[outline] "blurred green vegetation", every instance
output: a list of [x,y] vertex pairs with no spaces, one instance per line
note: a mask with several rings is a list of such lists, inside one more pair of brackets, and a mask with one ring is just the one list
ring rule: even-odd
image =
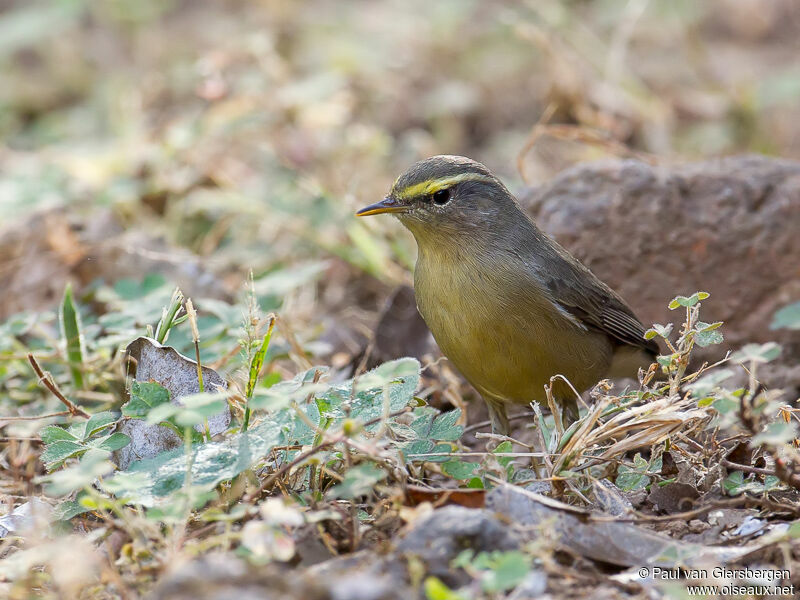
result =
[[[410,281],[415,249],[409,235],[393,219],[356,220],[353,211],[382,197],[398,173],[415,160],[437,153],[464,154],[484,162],[514,188],[545,180],[574,162],[608,157],[611,151],[666,162],[740,152],[759,152],[800,159],[800,5],[792,0],[381,0],[7,0],[0,3],[0,395],[0,411],[5,439],[0,491],[18,499],[37,492],[44,462],[54,467],[83,455],[79,466],[51,475],[50,483],[63,491],[84,487],[98,510],[109,510],[92,483],[107,467],[93,451],[117,449],[125,440],[109,429],[126,397],[120,349],[158,323],[178,285],[199,311],[198,355],[247,399],[247,410],[275,408],[275,396],[285,385],[316,379],[319,363],[331,374],[325,393],[301,406],[309,422],[341,427],[341,455],[326,447],[322,463],[343,473],[331,497],[353,498],[389,475],[370,461],[353,466],[345,440],[389,410],[412,403],[414,421],[387,423],[409,463],[439,464],[441,473],[474,488],[488,487],[486,474],[524,482],[532,471],[513,468],[509,441],[478,462],[451,456],[461,435],[460,410],[441,413],[412,399],[417,379],[400,397],[368,396],[370,413],[345,405],[347,385],[337,388],[359,362],[382,303],[392,287]],[[294,414],[286,406],[235,439],[253,439],[262,455],[280,441],[318,444],[311,428],[280,440],[275,427]],[[523,577],[531,566],[524,554],[462,556],[461,565],[481,574]],[[64,394],[95,416],[89,424],[62,429],[63,405],[38,382],[27,353],[32,353]],[[693,395],[732,420],[738,391],[717,388],[731,374],[722,370],[694,384]],[[618,472],[617,484],[628,490],[655,484],[656,461],[637,455]],[[157,458],[151,484],[169,481],[171,493],[193,488],[183,474],[185,456]],[[456,377],[431,367],[439,382],[420,391],[462,405]],[[216,463],[196,464],[211,488],[253,465],[244,463],[221,473]],[[169,346],[195,356],[188,322],[169,329]],[[715,324],[697,323],[689,344],[719,341]],[[533,140],[534,127],[543,122],[575,128],[570,140],[554,129]],[[750,347],[740,361],[767,362],[774,347]],[[275,336],[254,362],[272,312],[279,313]],[[795,304],[776,315],[774,327],[797,327]],[[145,479],[119,477],[109,494],[141,488]],[[310,462],[306,480],[320,499],[323,472]],[[750,475],[728,478],[728,491],[757,485]],[[662,367],[686,368],[679,351],[663,358]],[[176,522],[189,523],[193,498],[188,493]],[[769,443],[784,443],[797,433],[787,425]],[[538,419],[556,452],[555,428]],[[486,592],[505,588],[487,576]],[[230,440],[206,447],[214,457]],[[658,325],[651,333],[668,339],[669,329]],[[170,515],[148,513],[155,524]]]
[[[11,2],[0,18],[0,133],[2,137],[0,199],[6,218],[44,206],[86,204],[112,206],[127,227],[142,226],[194,251],[261,269],[304,255],[336,254],[380,277],[400,278],[387,261],[410,265],[412,250],[401,236],[401,249],[386,247],[383,236],[365,236],[363,228],[398,230],[381,219],[364,226],[351,220],[352,209],[381,195],[398,172],[418,157],[441,152],[469,154],[519,184],[514,162],[529,131],[550,104],[556,108],[552,121],[602,129],[634,149],[677,158],[751,150],[800,156],[800,138],[791,123],[797,120],[800,78],[796,63],[798,10],[791,2],[556,0],[517,2],[463,0],[360,2],[263,0],[171,1],[48,0]],[[529,173],[538,180],[579,159],[598,157],[599,149],[549,141],[528,156]]]
[[[320,363],[345,365],[359,350],[390,287],[409,280],[415,254],[412,239],[393,219],[356,220],[352,211],[383,196],[395,176],[415,160],[436,153],[461,153],[483,161],[516,188],[524,184],[518,166],[535,183],[578,161],[605,157],[612,146],[544,136],[526,150],[531,131],[547,112],[550,122],[600,132],[615,144],[665,161],[753,150],[800,158],[799,8],[793,2],[628,0],[424,1],[152,0],[6,1],[0,20],[0,271],[6,285],[0,300],[1,389],[5,398],[25,404],[43,396],[31,378],[24,352],[36,350],[63,386],[72,382],[58,326],[57,305],[67,283],[72,281],[85,335],[83,395],[119,400],[107,368],[120,346],[152,324],[177,283],[200,310],[203,360],[220,361],[236,348],[243,310],[237,302],[252,270],[255,294],[263,311],[278,310],[286,325],[273,349],[279,356],[290,356],[292,343]],[[188,327],[177,327],[169,342],[183,352],[192,351]],[[242,366],[235,358],[225,363],[230,371]]]

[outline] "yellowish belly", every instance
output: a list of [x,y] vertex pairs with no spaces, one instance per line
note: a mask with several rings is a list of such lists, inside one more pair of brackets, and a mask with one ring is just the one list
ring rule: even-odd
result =
[[[473,386],[485,397],[515,403],[528,403],[534,400],[545,401],[544,388],[554,374],[564,375],[578,391],[583,391],[607,374],[611,361],[612,345],[603,334],[581,328],[557,310],[535,287],[514,289],[506,284],[502,273],[478,272],[468,267],[433,265],[422,262],[417,265],[415,284],[419,309],[442,351]],[[556,388],[557,396],[566,393],[566,388]]]

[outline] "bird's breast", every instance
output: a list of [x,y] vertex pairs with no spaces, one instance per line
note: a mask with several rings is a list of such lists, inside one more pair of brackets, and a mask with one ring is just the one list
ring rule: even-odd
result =
[[606,337],[578,326],[557,309],[540,283],[527,273],[522,265],[492,263],[491,256],[473,256],[457,249],[438,251],[432,256],[420,249],[415,275],[415,290],[419,310],[443,352],[463,374],[483,395],[520,403],[542,398],[543,388],[553,374],[563,374],[579,389],[584,389],[604,376],[610,362],[611,346]]

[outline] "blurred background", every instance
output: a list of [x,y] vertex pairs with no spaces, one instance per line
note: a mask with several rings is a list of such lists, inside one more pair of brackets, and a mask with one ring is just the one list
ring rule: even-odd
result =
[[[666,165],[747,151],[800,159],[800,4],[791,0],[531,0],[525,1],[423,0],[137,0],[3,0],[0,18],[0,315],[6,332],[37,331],[43,347],[57,338],[55,309],[67,281],[75,282],[89,338],[101,349],[129,339],[135,327],[155,321],[174,284],[193,296],[205,319],[204,353],[213,361],[231,352],[242,310],[236,306],[250,270],[263,309],[280,311],[287,336],[321,361],[341,367],[358,356],[391,289],[410,280],[415,250],[412,238],[391,218],[354,219],[353,210],[382,198],[396,176],[416,160],[437,153],[464,154],[486,163],[515,191],[546,181],[577,162],[620,156]],[[6,372],[5,389],[15,388]]]
[[[263,338],[269,311],[279,315],[258,385],[267,387],[316,365],[332,366],[331,380],[348,378],[354,369],[410,353],[425,364],[420,395],[437,408],[465,407],[472,426],[486,417],[485,407],[442,359],[418,316],[410,287],[416,250],[412,236],[389,216],[356,219],[354,211],[383,197],[397,176],[418,159],[440,153],[465,155],[487,164],[515,192],[541,226],[623,295],[645,324],[681,322],[685,315],[665,308],[673,296],[711,291],[700,318],[724,322],[725,343],[692,354],[709,361],[750,341],[782,343],[781,369],[759,365],[758,378],[796,407],[800,388],[800,137],[800,0],[0,0],[0,504],[10,509],[41,493],[43,425],[65,421],[62,403],[44,387],[28,358],[33,355],[64,395],[93,415],[127,402],[122,349],[158,322],[177,285],[198,307],[201,359],[241,392],[248,381],[248,350]],[[61,585],[86,585],[83,597],[97,589],[90,556],[107,586],[145,578],[225,539],[212,522],[173,543],[153,510],[150,525],[124,525],[136,538],[96,535],[109,519],[86,526],[92,537],[67,538],[17,553],[20,585],[47,590],[38,561],[49,561],[59,597],[79,597]],[[750,540],[768,529],[746,529],[761,520],[737,507],[693,542]],[[547,554],[566,591],[599,589],[580,558],[573,573]],[[703,496],[722,471],[716,456],[752,464],[743,442],[730,454],[703,454]],[[209,516],[230,533],[247,477],[240,477],[221,500],[232,517]],[[195,357],[188,321],[170,330],[167,344]],[[374,510],[376,527],[362,539],[373,546],[394,523]],[[354,505],[336,538],[361,540]],[[638,455],[626,474],[646,483],[652,466]],[[244,399],[231,398],[235,427],[244,420]],[[774,489],[740,477],[734,491]],[[780,350],[769,345],[746,353],[768,361]],[[462,435],[463,444],[483,451],[488,440]],[[103,543],[109,554],[99,558],[86,539]],[[506,478],[509,458],[490,460]],[[616,584],[606,596],[635,593]],[[6,560],[0,590],[14,572]],[[281,549],[283,537],[257,544]],[[763,156],[713,161],[747,152]],[[661,473],[679,473],[674,461]],[[289,581],[281,569],[273,581]]]

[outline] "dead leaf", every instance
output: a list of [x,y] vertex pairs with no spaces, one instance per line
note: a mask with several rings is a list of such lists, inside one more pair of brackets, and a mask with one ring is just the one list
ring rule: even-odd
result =
[[701,495],[694,486],[684,483],[675,482],[664,486],[654,485],[647,499],[659,510],[670,514],[674,513],[689,511],[694,507],[695,502]]
[[435,507],[450,505],[457,505],[469,508],[483,508],[485,503],[486,490],[480,489],[438,489],[426,488],[419,486],[408,486],[406,490],[406,502],[411,506],[416,506],[426,502],[430,503]]
[[[197,363],[179,353],[173,347],[163,346],[153,339],[141,336],[129,344],[126,350],[127,375],[134,377],[136,381],[145,382],[152,381],[158,383],[169,391],[171,403],[180,405],[180,398],[200,392],[197,376]],[[162,452],[179,446],[183,443],[182,439],[169,429],[159,425],[152,425],[138,419],[126,419],[118,429],[131,438],[131,443],[116,453],[119,468],[123,470],[128,468],[132,462],[145,458],[150,458]],[[207,367],[202,367],[205,391],[212,392],[227,389],[227,382],[215,371]],[[208,427],[212,436],[224,432],[232,419],[227,405],[224,410],[208,419]],[[198,424],[195,429],[202,432],[204,427]]]

